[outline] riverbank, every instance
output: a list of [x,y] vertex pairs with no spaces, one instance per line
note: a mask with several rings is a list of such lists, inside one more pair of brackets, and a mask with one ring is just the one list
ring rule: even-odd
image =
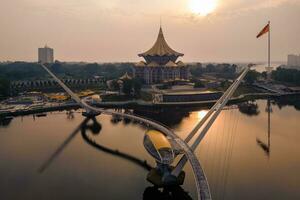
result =
[[[217,100],[204,101],[184,102],[162,102],[156,103],[139,100],[130,100],[132,101],[112,102],[104,102],[94,103],[93,106],[104,108],[111,108],[142,109],[150,109],[152,110],[166,108],[177,108],[183,106],[186,108],[199,107],[209,107],[213,105]],[[48,112],[68,110],[74,109],[78,109],[81,107],[76,103],[70,103],[66,104],[52,106],[48,106],[40,108],[36,108],[28,110],[20,110],[12,112],[4,112],[0,113],[0,117],[14,116],[30,115],[39,113]],[[283,94],[273,93],[250,93],[248,94],[244,94],[237,97],[234,97],[229,100],[227,104],[229,105],[232,104],[240,103],[251,100],[260,99],[264,99],[268,98],[277,99],[283,97],[293,96],[295,97],[299,96],[300,100],[300,93],[287,93]]]

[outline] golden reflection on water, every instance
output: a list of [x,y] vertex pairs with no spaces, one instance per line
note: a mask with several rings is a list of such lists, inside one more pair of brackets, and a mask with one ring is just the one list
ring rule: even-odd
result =
[[[128,161],[97,150],[84,142],[79,134],[49,168],[46,172],[41,175],[37,174],[38,167],[84,118],[79,114],[75,114],[75,118],[70,120],[63,114],[53,113],[44,118],[36,118],[34,122],[33,117],[15,118],[7,128],[0,128],[0,160],[2,160],[0,167],[0,199],[54,199],[44,197],[55,192],[55,199],[141,199],[144,189],[150,185],[146,180],[147,173],[142,169]],[[269,158],[257,143],[257,137],[266,143],[268,136],[268,116],[265,111],[266,105],[266,100],[260,100],[256,102],[259,107],[259,114],[250,116],[242,113],[237,109],[223,110],[195,152],[205,170],[213,195],[213,199],[220,199],[224,194],[229,199],[296,199],[300,199],[300,173],[299,146],[300,140],[299,129],[300,112],[291,106],[279,108],[274,105],[271,115],[271,148]],[[142,143],[145,129],[138,124],[120,122],[115,124],[111,124],[111,116],[101,115],[96,118],[103,126],[99,135],[89,135],[93,140],[114,150],[116,149],[142,159],[146,159],[151,165],[155,164],[154,160],[145,150]],[[174,131],[182,138],[203,118],[208,111],[199,109],[198,111],[192,111],[187,115],[182,115],[181,121],[174,127]],[[186,173],[186,179],[183,188],[195,197],[195,189],[194,180],[189,164],[184,169]],[[171,115],[164,112],[167,117]]]
[[200,120],[204,118],[204,117],[208,112],[208,110],[202,110],[197,112],[198,117]]

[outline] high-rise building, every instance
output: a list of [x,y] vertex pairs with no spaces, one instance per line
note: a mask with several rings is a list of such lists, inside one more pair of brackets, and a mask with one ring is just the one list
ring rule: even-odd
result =
[[178,80],[184,80],[188,79],[189,75],[189,68],[181,61],[177,61],[178,57],[182,57],[184,54],[178,52],[169,47],[164,37],[163,32],[161,27],[156,41],[152,48],[145,52],[137,55],[143,57],[145,61],[142,61],[134,65],[134,77],[142,79],[146,84],[160,83],[162,82]]
[[299,56],[295,55],[288,55],[288,59],[287,64],[288,67],[294,67],[299,66],[300,68],[300,54]]
[[46,44],[44,48],[38,48],[38,62],[45,63],[53,63],[54,61],[54,52],[52,48],[49,48]]

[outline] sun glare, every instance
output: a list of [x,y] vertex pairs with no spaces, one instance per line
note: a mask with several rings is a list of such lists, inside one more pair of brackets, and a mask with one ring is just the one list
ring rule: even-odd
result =
[[202,110],[197,113],[198,116],[197,117],[201,120],[203,117],[204,119],[204,116],[209,112],[206,110]]
[[191,11],[192,12],[200,15],[205,16],[209,14],[214,11],[217,6],[217,1],[219,0],[190,0],[189,3],[189,7]]

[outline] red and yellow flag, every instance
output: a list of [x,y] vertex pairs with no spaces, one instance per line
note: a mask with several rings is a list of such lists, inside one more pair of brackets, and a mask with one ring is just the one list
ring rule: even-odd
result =
[[259,33],[256,37],[257,38],[261,37],[263,35],[268,32],[269,32],[270,28],[270,24],[268,23]]

